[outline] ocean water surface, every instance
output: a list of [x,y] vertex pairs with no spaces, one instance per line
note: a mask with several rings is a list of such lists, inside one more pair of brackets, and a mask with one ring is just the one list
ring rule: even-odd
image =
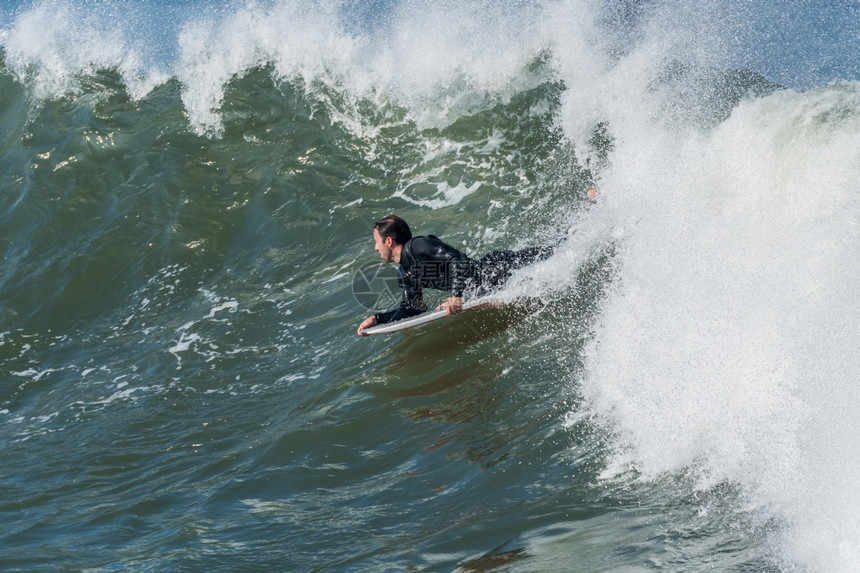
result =
[[[860,328],[860,7],[855,1],[711,2],[572,0],[508,2],[122,1],[7,1],[0,15],[0,571],[677,571],[848,572],[860,570]],[[508,304],[441,321],[413,334],[359,338],[355,328],[366,316],[398,302],[387,289],[397,270],[373,253],[372,223],[390,212],[406,218],[416,234],[435,234],[475,257],[491,250],[561,242],[552,258],[518,273],[499,295]],[[373,275],[378,292],[361,292],[360,278]],[[602,192],[594,205],[583,198],[591,186]]]

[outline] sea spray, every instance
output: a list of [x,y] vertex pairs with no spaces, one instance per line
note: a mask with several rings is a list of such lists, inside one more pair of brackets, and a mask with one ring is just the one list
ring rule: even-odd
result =
[[623,197],[606,200],[603,215],[625,229],[617,251],[619,273],[603,305],[597,332],[590,349],[584,386],[593,406],[618,433],[618,461],[649,479],[695,467],[704,489],[724,481],[741,485],[749,503],[787,525],[786,537],[781,543],[803,561],[832,570],[849,571],[855,562],[857,497],[846,485],[858,472],[858,452],[852,440],[838,438],[857,434],[860,411],[851,396],[856,366],[857,297],[851,287],[860,277],[851,263],[859,257],[858,227],[860,172],[856,147],[850,144],[860,129],[858,91],[852,86],[801,93],[783,92],[742,105],[712,133],[687,137],[682,146],[658,136],[649,138],[649,153],[630,149],[631,161],[624,161],[627,145],[619,144],[615,165],[640,184],[604,190]]

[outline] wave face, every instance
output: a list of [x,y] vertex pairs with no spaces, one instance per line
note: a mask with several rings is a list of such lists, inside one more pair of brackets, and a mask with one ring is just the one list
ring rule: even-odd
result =
[[[856,2],[672,2],[571,0],[506,3],[484,2],[158,2],[53,0],[0,6],[0,438],[5,458],[0,475],[0,569],[237,570],[373,569],[550,571],[601,570],[855,571],[860,558],[860,469],[858,377],[860,250],[860,75]],[[559,243],[553,258],[517,273],[500,295],[509,309],[463,316],[418,336],[359,339],[354,328],[369,313],[397,303],[391,292],[358,293],[357,277],[394,275],[394,267],[379,265],[370,234],[374,220],[396,211],[418,234],[435,234],[475,257],[493,249]],[[601,189],[596,204],[583,200],[590,187]]]

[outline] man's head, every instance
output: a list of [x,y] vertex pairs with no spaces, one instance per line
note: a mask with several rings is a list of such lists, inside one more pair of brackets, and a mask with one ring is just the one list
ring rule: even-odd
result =
[[373,232],[375,243],[375,249],[380,255],[382,259],[388,262],[399,262],[402,246],[412,238],[411,230],[406,222],[402,219],[394,215],[390,215],[375,223]]

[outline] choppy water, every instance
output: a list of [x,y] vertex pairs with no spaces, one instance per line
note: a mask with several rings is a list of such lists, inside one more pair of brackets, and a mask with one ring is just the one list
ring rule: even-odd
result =
[[[857,571],[860,560],[860,354],[860,234],[860,100],[857,2],[624,2],[327,2],[82,2],[59,0],[5,4],[0,16],[0,570],[185,571]],[[372,222],[393,211],[409,220],[417,234],[436,234],[472,255],[566,239],[553,258],[517,275],[503,295],[528,303],[470,313],[416,335],[358,338],[354,328],[370,312],[353,293],[356,273],[379,268],[370,233]],[[594,184],[603,191],[597,206],[584,203],[582,193]]]

